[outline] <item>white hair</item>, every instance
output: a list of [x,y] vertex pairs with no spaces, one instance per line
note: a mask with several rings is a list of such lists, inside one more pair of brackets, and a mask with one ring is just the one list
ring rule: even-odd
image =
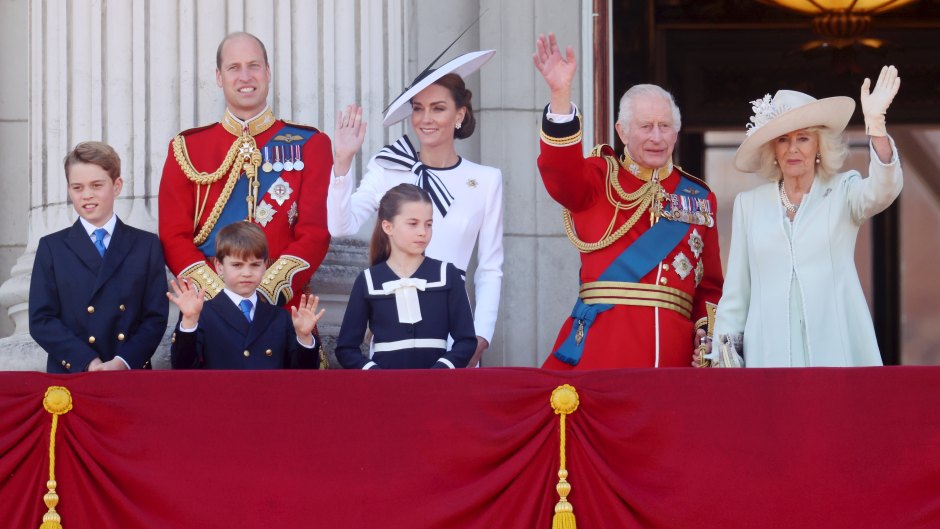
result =
[[617,121],[624,129],[628,128],[635,109],[633,103],[636,98],[642,96],[655,96],[663,98],[669,102],[672,113],[674,129],[678,132],[681,128],[681,115],[679,110],[671,93],[656,85],[650,84],[639,84],[633,86],[626,91],[620,99],[618,117]]

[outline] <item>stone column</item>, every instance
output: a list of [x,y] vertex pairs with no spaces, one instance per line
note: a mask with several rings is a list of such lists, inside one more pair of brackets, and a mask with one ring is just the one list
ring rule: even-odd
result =
[[590,38],[583,39],[584,27],[590,28],[590,0],[575,2],[564,0],[480,0],[480,7],[487,10],[480,23],[480,47],[497,49],[497,56],[480,73],[482,107],[478,110],[482,163],[502,168],[504,182],[505,264],[499,321],[487,365],[539,366],[548,355],[563,321],[569,313],[577,296],[579,257],[564,234],[560,206],[547,195],[538,173],[539,133],[542,111],[549,99],[549,92],[531,60],[537,35],[554,31],[561,46],[572,45],[579,65],[572,96],[585,116],[591,115],[591,109],[585,106],[581,81],[591,60]]
[[[189,0],[102,2],[95,0],[30,0],[28,11],[29,88],[28,101],[28,168],[21,184],[29,186],[28,212],[24,203],[21,217],[29,219],[25,252],[12,268],[10,278],[0,288],[0,301],[16,323],[13,335],[0,340],[0,369],[44,369],[46,355],[28,336],[27,304],[30,275],[39,237],[70,225],[77,218],[68,200],[61,160],[78,141],[96,139],[111,143],[121,157],[125,186],[115,208],[118,215],[132,225],[155,232],[159,182],[170,139],[181,130],[217,121],[224,111],[224,98],[215,81],[215,54],[218,43],[229,32],[243,30],[254,33],[266,43],[274,76],[270,101],[277,116],[315,126],[331,134],[338,107],[359,101],[368,116],[380,116],[390,92],[398,93],[409,56],[401,36],[410,4],[404,0],[290,0],[229,2],[222,0]],[[351,255],[365,255],[361,243],[339,240],[314,280],[314,288],[324,289],[329,315],[323,327],[339,326],[347,294],[330,273],[347,274],[341,267],[362,265]],[[373,117],[363,152],[374,152],[387,142],[390,133]],[[155,366],[166,367],[166,348],[157,355]]]

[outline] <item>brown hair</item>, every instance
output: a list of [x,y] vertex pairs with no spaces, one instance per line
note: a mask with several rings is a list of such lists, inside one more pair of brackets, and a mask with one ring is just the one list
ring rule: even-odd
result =
[[216,236],[215,245],[215,257],[221,263],[225,257],[231,256],[242,258],[259,258],[267,262],[268,256],[268,246],[265,234],[259,226],[246,221],[238,221],[222,228]]
[[448,89],[457,109],[466,108],[465,116],[461,124],[461,128],[454,130],[454,137],[457,139],[464,139],[470,137],[475,129],[475,118],[473,114],[472,103],[472,92],[466,88],[464,81],[459,75],[452,73],[443,76],[433,83],[444,87]]
[[390,221],[400,213],[403,205],[410,202],[420,202],[431,204],[431,198],[425,190],[412,184],[405,183],[396,186],[387,191],[380,201],[377,212],[378,216],[371,240],[370,247],[370,267],[385,261],[390,257],[391,247],[387,234],[382,230],[382,221]]
[[265,45],[263,43],[259,38],[252,34],[244,31],[240,31],[231,33],[225,36],[218,46],[217,50],[216,59],[217,69],[221,70],[222,52],[223,47],[226,42],[235,38],[248,37],[257,42],[262,51],[265,65],[268,66],[268,57]]
[[105,143],[97,141],[87,141],[78,144],[67,154],[63,161],[66,180],[68,181],[69,172],[72,165],[79,163],[92,164],[102,168],[109,176],[114,183],[121,174],[121,162],[119,157],[115,150],[109,145]]

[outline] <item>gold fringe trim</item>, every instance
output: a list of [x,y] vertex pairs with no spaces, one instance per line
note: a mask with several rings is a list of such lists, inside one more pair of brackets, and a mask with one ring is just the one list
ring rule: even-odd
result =
[[706,302],[706,316],[698,320],[695,324],[694,329],[704,329],[706,333],[706,339],[699,344],[694,355],[695,367],[717,367],[717,364],[704,356],[710,353],[710,349],[707,338],[713,336],[718,305],[711,302]]
[[55,442],[58,420],[58,416],[69,412],[73,406],[72,397],[67,388],[60,386],[51,386],[46,390],[43,402],[44,409],[53,415],[50,433],[49,452],[49,479],[47,483],[48,492],[44,495],[43,500],[49,510],[43,516],[42,523],[39,529],[62,529],[61,517],[55,510],[60,498],[56,492],[57,483],[55,477]]
[[553,390],[550,400],[554,413],[560,415],[560,467],[558,472],[559,482],[555,487],[560,499],[555,505],[552,525],[553,529],[576,529],[576,522],[572,504],[567,499],[572,487],[567,481],[568,473],[566,467],[566,416],[576,410],[579,404],[579,398],[576,390],[572,385],[565,384]]

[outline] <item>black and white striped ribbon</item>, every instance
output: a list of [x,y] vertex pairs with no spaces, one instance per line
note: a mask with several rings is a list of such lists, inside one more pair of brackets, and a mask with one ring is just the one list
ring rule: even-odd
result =
[[440,178],[421,162],[409,138],[405,134],[394,143],[386,146],[375,156],[378,164],[387,169],[408,170],[416,175],[415,185],[428,192],[435,206],[439,211],[442,217],[446,216],[449,209],[454,202],[454,198]]

